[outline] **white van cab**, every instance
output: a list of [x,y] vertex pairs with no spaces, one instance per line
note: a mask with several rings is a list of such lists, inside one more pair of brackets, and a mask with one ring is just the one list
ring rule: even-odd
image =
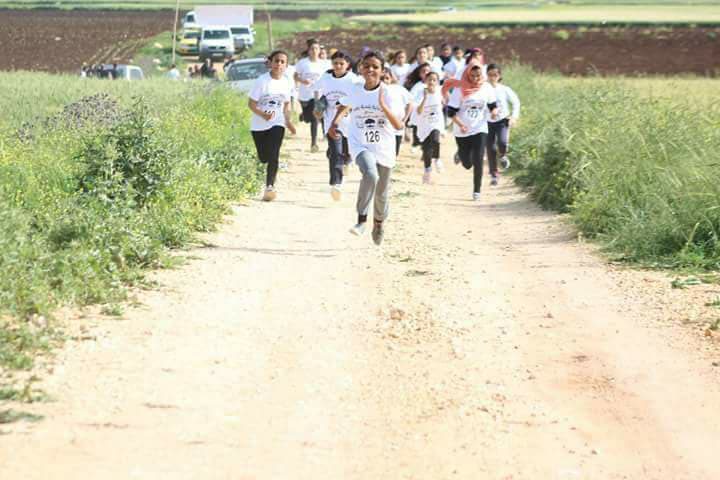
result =
[[245,25],[230,25],[230,29],[232,33],[234,39],[234,43],[236,51],[241,51],[247,49],[252,48],[254,44],[254,32],[251,26]]
[[225,26],[207,26],[202,29],[199,42],[199,58],[202,63],[208,58],[212,60],[220,60],[232,57],[235,53],[235,47],[233,35],[229,27]]

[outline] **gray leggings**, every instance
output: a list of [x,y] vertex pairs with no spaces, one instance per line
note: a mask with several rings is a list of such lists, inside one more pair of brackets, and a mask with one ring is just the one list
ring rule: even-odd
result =
[[377,221],[383,221],[388,217],[389,211],[389,201],[390,179],[392,169],[378,164],[373,153],[367,151],[363,151],[356,157],[356,161],[362,174],[362,178],[360,183],[357,200],[357,210],[359,223],[364,223],[367,219],[371,201],[374,199],[374,219]]
[[487,154],[488,158],[490,174],[495,176],[498,172],[497,160],[498,152],[501,157],[506,154],[509,140],[509,119],[505,119],[498,122],[488,122]]

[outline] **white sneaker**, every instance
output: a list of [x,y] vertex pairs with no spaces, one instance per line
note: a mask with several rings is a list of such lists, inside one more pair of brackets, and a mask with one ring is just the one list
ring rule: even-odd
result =
[[418,150],[419,149],[415,146],[411,146],[410,152],[412,153],[410,154],[416,154]]
[[461,159],[460,158],[459,153],[456,152],[454,155],[454,162],[457,166],[458,165],[461,163]]
[[500,158],[501,165],[503,169],[503,170],[507,170],[510,166],[510,162],[506,155]]
[[442,173],[444,170],[444,165],[441,159],[434,159],[433,162],[435,166],[435,169],[437,173]]
[[491,178],[490,185],[492,186],[496,186],[498,185],[499,179],[497,175],[493,175]]
[[277,193],[273,186],[267,186],[265,190],[263,195],[262,200],[268,202],[272,201],[276,199]]
[[281,162],[283,161],[279,162],[279,166],[280,170],[285,171],[287,171],[289,166],[287,162]]
[[330,194],[331,192],[331,197],[336,201],[340,201],[341,199],[342,194],[341,189],[339,185],[333,185],[332,184]]
[[473,195],[473,201],[479,201],[480,199],[480,193],[478,192],[474,192]]
[[358,223],[350,229],[350,233],[357,236],[362,236],[364,233],[366,229],[366,224],[364,223]]
[[431,172],[427,171],[425,171],[423,175],[422,180],[423,184],[431,184]]

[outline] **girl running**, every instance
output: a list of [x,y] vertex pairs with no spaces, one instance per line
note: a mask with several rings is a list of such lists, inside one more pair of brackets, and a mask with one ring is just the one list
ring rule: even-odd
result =
[[400,85],[404,84],[407,77],[410,72],[410,64],[407,63],[407,54],[405,50],[398,50],[393,56],[391,62],[392,63],[391,68],[393,74],[397,80]]
[[[413,103],[418,104],[422,98],[422,93],[425,87],[424,81],[428,73],[432,71],[430,64],[424,63],[412,70],[408,76],[404,85],[409,92]],[[417,136],[417,129],[415,119],[416,115],[414,111],[413,111],[407,123],[407,124],[412,130],[412,149],[414,149],[421,144]]]
[[315,82],[319,80],[322,75],[328,68],[328,64],[319,57],[321,48],[319,43],[315,38],[307,41],[308,48],[307,52],[308,56],[298,61],[295,67],[295,73],[294,78],[299,83],[298,98],[302,107],[301,121],[310,124],[311,136],[311,152],[315,152],[320,151],[317,142],[318,121],[313,113],[314,109],[314,91],[313,86]]
[[465,66],[465,62],[464,53],[460,46],[455,46],[452,50],[452,56],[448,62],[444,66],[444,71],[447,78],[457,78],[457,72]]
[[482,69],[483,77],[486,78],[486,67],[484,57],[484,51],[480,48],[472,48],[468,49],[465,55],[466,59],[464,65],[457,69],[455,76],[456,79],[461,79],[464,72],[467,67],[470,63],[474,63],[480,65]]
[[352,60],[346,53],[339,51],[332,55],[332,69],[325,73],[315,85],[315,96],[316,102],[324,96],[327,106],[323,113],[325,132],[328,142],[327,156],[329,163],[331,194],[332,198],[338,202],[341,198],[341,189],[343,181],[343,169],[347,148],[348,119],[342,119],[336,129],[337,137],[330,137],[329,131],[332,121],[335,117],[340,100],[349,94],[354,84],[358,82],[358,77],[350,71]]
[[422,145],[422,158],[424,165],[423,183],[427,184],[431,183],[431,175],[433,162],[437,171],[441,172],[443,167],[440,158],[440,143],[441,133],[444,128],[443,105],[443,98],[440,89],[440,79],[436,72],[430,72],[425,78],[425,87],[422,98],[416,110],[417,135]]
[[473,200],[479,200],[482,182],[483,165],[488,129],[488,119],[496,120],[498,111],[494,89],[488,84],[483,82],[482,66],[478,63],[472,62],[466,68],[461,80],[447,79],[443,87],[444,94],[454,87],[449,103],[454,133],[458,149],[457,158],[467,170],[473,169]]
[[375,244],[381,245],[384,235],[384,221],[388,218],[389,206],[389,192],[391,171],[396,162],[395,147],[395,130],[403,127],[402,120],[393,113],[387,102],[387,90],[381,81],[384,70],[384,60],[380,52],[370,52],[362,58],[364,83],[356,85],[350,94],[340,100],[341,105],[332,123],[329,135],[336,138],[340,120],[350,111],[350,123],[348,135],[348,142],[351,155],[360,168],[362,175],[357,201],[358,222],[350,232],[359,236],[365,232],[370,203],[374,200],[374,222],[372,237]]
[[509,131],[516,123],[520,113],[520,100],[511,88],[501,83],[502,79],[501,67],[496,64],[489,64],[487,68],[487,75],[490,86],[494,89],[498,108],[498,120],[488,122],[487,153],[490,171],[492,177],[491,185],[498,185],[498,171],[497,158],[499,152],[502,169],[509,169],[510,163],[506,155],[509,139]]
[[263,197],[263,201],[273,201],[276,197],[275,182],[279,164],[279,155],[286,127],[292,134],[296,133],[295,128],[290,119],[290,105],[292,90],[291,83],[284,75],[287,66],[288,56],[286,52],[278,50],[273,52],[269,57],[271,71],[263,75],[256,80],[249,95],[248,106],[252,112],[251,123],[251,131],[260,162],[267,165],[266,174],[266,187]]
[[[410,116],[412,108],[412,100],[408,91],[396,82],[396,78],[390,69],[386,67],[383,76],[382,80],[386,85],[389,104],[393,113],[405,123]],[[396,143],[396,158],[399,154],[405,128],[395,129]]]

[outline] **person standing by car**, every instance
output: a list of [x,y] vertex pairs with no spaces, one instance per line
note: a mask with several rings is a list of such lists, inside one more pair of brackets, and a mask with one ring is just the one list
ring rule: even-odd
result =
[[271,53],[269,57],[270,65],[270,71],[257,78],[249,94],[248,107],[252,111],[251,124],[251,132],[260,162],[266,165],[266,173],[265,190],[262,200],[267,201],[273,201],[276,197],[275,183],[279,166],[279,156],[286,128],[293,134],[297,133],[290,117],[291,82],[284,75],[288,61],[288,54],[280,49]]
[[318,126],[319,122],[314,115],[314,90],[313,86],[327,70],[328,64],[319,57],[320,51],[320,43],[314,39],[308,40],[308,56],[298,61],[295,67],[295,74],[294,79],[299,83],[298,98],[302,107],[301,121],[310,124],[311,138],[311,152],[318,152],[319,148],[317,142]]

